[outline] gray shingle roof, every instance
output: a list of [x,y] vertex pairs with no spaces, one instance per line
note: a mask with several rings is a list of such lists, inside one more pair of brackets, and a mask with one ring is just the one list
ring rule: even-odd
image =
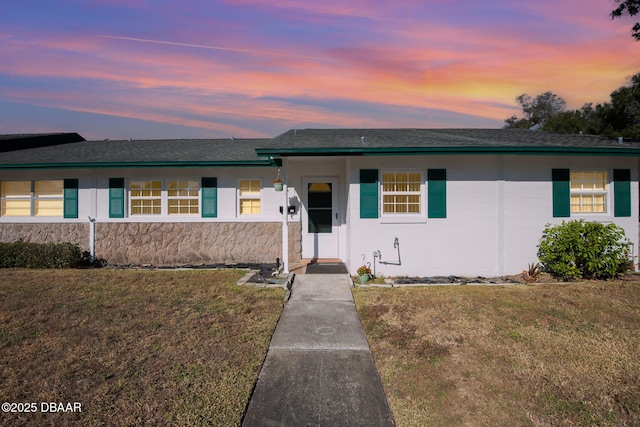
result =
[[579,154],[640,155],[640,144],[629,142],[619,144],[617,140],[606,137],[574,134],[562,134],[543,131],[532,131],[524,129],[302,129],[289,131],[275,138],[263,148],[257,149],[260,155],[291,155],[346,154],[359,155],[391,153],[399,154],[406,153],[507,153],[538,154],[553,153]]
[[511,154],[590,155],[640,156],[640,143],[628,142],[619,143],[614,139],[596,136],[562,134],[516,129],[304,129],[289,131],[272,139],[192,139],[113,141],[86,141],[36,148],[23,149],[0,153],[0,169],[29,168],[109,167],[224,166],[274,165],[273,157],[284,156],[418,154]]
[[269,158],[259,158],[254,150],[271,140],[265,139],[192,139],[176,140],[167,140],[100,141],[87,141],[62,145],[0,153],[0,168],[25,167],[101,167],[182,166],[231,165],[271,165]]
[[48,133],[44,134],[18,134],[0,135],[0,152],[26,149],[33,148],[77,142],[86,140],[83,137],[76,133]]

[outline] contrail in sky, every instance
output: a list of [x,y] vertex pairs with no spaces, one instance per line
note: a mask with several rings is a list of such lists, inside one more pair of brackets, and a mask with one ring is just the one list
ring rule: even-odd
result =
[[233,52],[256,55],[271,56],[286,57],[308,59],[327,61],[327,58],[316,57],[312,56],[297,55],[273,52],[247,49],[229,48],[217,46],[213,46],[193,44],[166,41],[117,36],[105,35],[101,35],[98,37],[113,39],[132,41],[138,42],[159,44],[206,49]]

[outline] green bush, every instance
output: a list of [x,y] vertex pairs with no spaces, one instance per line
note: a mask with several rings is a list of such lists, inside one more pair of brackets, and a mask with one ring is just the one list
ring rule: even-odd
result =
[[543,266],[545,271],[558,278],[566,281],[580,279],[611,279],[629,269],[633,264],[631,260],[630,242],[626,237],[623,229],[613,224],[604,225],[600,223],[574,220],[557,225],[547,224],[539,244],[538,257]]
[[43,244],[33,243],[29,243],[19,240],[11,243],[0,243],[0,268],[77,268],[88,264],[87,258],[82,252],[77,244],[67,243],[47,243]]

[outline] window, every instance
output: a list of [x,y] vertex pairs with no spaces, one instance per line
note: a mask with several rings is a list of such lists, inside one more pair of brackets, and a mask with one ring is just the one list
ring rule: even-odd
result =
[[570,197],[571,213],[607,213],[607,171],[570,171]]
[[199,215],[199,182],[196,180],[178,180],[176,181],[168,181],[168,215]]
[[156,181],[130,181],[130,203],[131,215],[161,215],[162,201],[162,182],[158,180]]
[[255,215],[260,214],[261,208],[261,201],[260,197],[261,191],[261,180],[240,180],[239,185],[239,211],[240,215]]
[[60,180],[52,180],[48,181],[34,181],[34,216],[45,216],[49,217],[58,216],[62,216],[63,212],[64,181]]
[[6,182],[2,181],[2,207],[1,216],[31,216],[31,181],[12,181]]
[[39,180],[37,181],[3,181],[1,187],[1,201],[2,207],[0,213],[1,216],[27,216],[62,217],[64,209],[64,180]]
[[139,215],[198,215],[200,211],[200,180],[183,179],[181,180],[136,180],[130,181],[129,186],[130,213],[132,216]]
[[307,190],[308,198],[307,202],[308,218],[308,233],[315,234],[332,233],[333,219],[333,190],[331,182],[315,182],[307,184]]
[[382,214],[421,214],[422,198],[422,176],[420,172],[384,172],[382,175]]

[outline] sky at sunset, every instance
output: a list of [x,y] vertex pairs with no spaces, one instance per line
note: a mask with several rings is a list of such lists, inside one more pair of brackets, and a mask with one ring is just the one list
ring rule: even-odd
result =
[[617,6],[613,0],[386,0],[178,0],[1,0],[0,5],[0,134],[56,132],[78,132],[87,139],[273,137],[291,128],[363,127],[500,128],[507,117],[521,112],[514,98],[523,92],[534,96],[549,90],[565,98],[569,108],[578,108],[587,102],[603,102],[632,75],[640,72],[640,44],[630,37],[632,18],[612,21],[609,14]]

